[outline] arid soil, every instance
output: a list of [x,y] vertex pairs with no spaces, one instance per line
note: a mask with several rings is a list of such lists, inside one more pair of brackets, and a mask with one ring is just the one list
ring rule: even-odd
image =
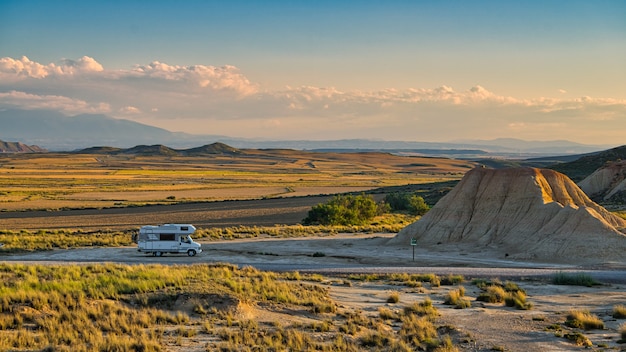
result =
[[[602,271],[585,271],[604,283],[595,287],[563,286],[552,285],[551,278],[558,272],[579,273],[587,269],[574,266],[515,261],[494,257],[488,252],[474,253],[456,249],[431,251],[417,247],[413,258],[413,248],[409,245],[386,245],[393,234],[379,234],[363,235],[341,234],[332,237],[292,239],[253,239],[202,243],[204,252],[195,257],[170,254],[160,258],[138,253],[134,247],[61,250],[10,256],[1,259],[8,261],[62,263],[85,262],[161,263],[182,265],[191,263],[228,262],[242,266],[253,266],[267,270],[294,271],[320,273],[329,279],[319,283],[330,289],[331,296],[343,310],[358,311],[373,317],[377,316],[380,306],[399,311],[407,305],[430,297],[440,314],[436,324],[452,336],[461,351],[574,351],[585,349],[562,337],[569,332],[580,331],[592,341],[595,350],[621,350],[619,327],[625,321],[611,317],[613,306],[626,303],[626,277],[624,271],[615,267]],[[426,283],[421,287],[410,287],[383,280],[366,281],[352,280],[351,286],[343,284],[350,274],[367,273],[435,273],[442,276],[457,274],[466,277],[462,284],[472,304],[471,308],[457,309],[443,304],[446,292],[459,286],[433,287]],[[475,301],[481,290],[471,282],[476,278],[516,282],[526,292],[533,307],[529,310],[517,310],[503,305]],[[606,325],[604,329],[587,331],[565,327],[566,315],[570,309],[588,310],[602,319]],[[311,318],[252,306],[245,309],[246,318],[261,321],[269,320],[297,321]],[[198,338],[197,344],[184,345],[186,351],[202,351],[205,342]],[[401,300],[397,303],[386,303],[391,292],[399,292]],[[177,351],[183,350],[173,344],[167,350]]]

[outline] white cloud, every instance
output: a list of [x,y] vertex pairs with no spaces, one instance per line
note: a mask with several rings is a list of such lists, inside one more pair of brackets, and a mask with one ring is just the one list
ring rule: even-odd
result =
[[31,110],[55,110],[68,114],[91,113],[111,113],[110,105],[106,103],[90,103],[85,101],[62,96],[52,95],[39,95],[18,91],[10,91],[8,92],[0,92],[0,107],[7,108],[15,108]]
[[19,59],[15,59],[8,57],[0,58],[0,78],[12,81],[16,81],[29,78],[42,79],[51,76],[72,76],[78,74],[97,72],[103,72],[103,67],[95,59],[85,56],[77,60],[64,59],[58,65],[53,63],[45,65],[31,61],[28,57],[24,56]]
[[285,138],[373,138],[419,140],[443,140],[475,138],[516,137],[532,139],[565,139],[585,141],[587,135],[595,135],[599,142],[602,134],[611,135],[626,130],[626,100],[588,97],[572,98],[539,97],[532,99],[523,99],[499,94],[479,85],[463,90],[444,85],[434,88],[386,89],[375,91],[344,91],[335,87],[304,86],[276,91],[264,91],[233,66],[218,67],[205,65],[178,66],[157,61],[125,70],[108,70],[94,59],[86,56],[76,60],[63,60],[56,64],[41,64],[24,57],[18,59],[0,58],[0,108],[53,109],[68,113],[89,112],[106,112],[116,117],[128,118],[178,131],[251,137]]

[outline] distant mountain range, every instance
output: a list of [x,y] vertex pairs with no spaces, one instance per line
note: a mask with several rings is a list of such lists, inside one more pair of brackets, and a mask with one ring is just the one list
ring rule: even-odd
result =
[[194,156],[210,154],[227,154],[234,155],[243,153],[239,150],[219,142],[194,148],[182,149],[175,149],[162,145],[139,145],[131,148],[121,149],[123,148],[105,147],[93,147],[75,151],[75,153],[82,154],[96,154],[119,155],[127,154],[134,155],[149,155],[153,156],[157,155],[166,156]]
[[28,145],[18,142],[7,142],[0,140],[0,153],[27,153],[42,152],[46,152],[46,150],[35,145]]
[[277,141],[241,139],[218,135],[196,135],[171,131],[127,120],[117,119],[101,114],[84,114],[73,116],[67,116],[55,111],[41,110],[15,110],[0,110],[0,140],[11,141],[35,145],[53,151],[72,151],[97,146],[119,148],[128,148],[140,145],[167,145],[172,148],[187,148],[219,142],[238,148],[278,148],[302,150],[335,151],[384,151],[393,153],[464,158],[487,157],[525,158],[555,155],[583,154],[607,149],[615,146],[607,145],[588,145],[567,141],[525,141],[516,139],[466,140],[447,143],[358,139],[315,141],[306,140],[290,141]]

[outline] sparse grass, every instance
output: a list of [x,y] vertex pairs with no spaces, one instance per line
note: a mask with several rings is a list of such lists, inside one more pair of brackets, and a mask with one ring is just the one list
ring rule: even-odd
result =
[[554,275],[552,279],[552,283],[558,285],[562,285],[583,286],[590,287],[601,284],[593,279],[590,274],[584,273],[571,273],[559,272]]
[[599,329],[603,329],[604,325],[603,321],[593,314],[588,311],[582,310],[571,310],[567,315],[565,323],[566,326],[574,328],[578,328],[586,330]]
[[[278,274],[258,271],[251,268],[238,269],[228,265],[197,265],[180,267],[153,265],[139,265],[133,266],[109,264],[72,266],[68,265],[53,266],[10,264],[0,264],[0,329],[5,333],[0,341],[0,350],[29,349],[44,349],[52,346],[56,351],[70,348],[74,351],[109,350],[136,350],[132,345],[144,351],[161,351],[160,330],[163,325],[175,326],[174,335],[177,344],[198,334],[198,328],[194,327],[190,316],[181,311],[170,311],[183,293],[189,297],[201,297],[214,296],[226,301],[239,302],[253,301],[283,303],[308,307],[317,312],[334,312],[334,303],[328,298],[326,290],[318,286],[285,280]],[[230,313],[225,313],[225,326],[239,326],[245,330],[259,330],[255,321],[236,322]],[[194,308],[189,311],[204,316],[215,314],[214,308],[200,299],[192,301]],[[202,325],[205,332],[216,328],[209,321]]]

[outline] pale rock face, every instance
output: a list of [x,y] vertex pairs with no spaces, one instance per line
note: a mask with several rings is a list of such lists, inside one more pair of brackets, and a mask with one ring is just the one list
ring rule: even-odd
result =
[[581,189],[592,198],[608,201],[619,193],[626,193],[626,161],[617,161],[608,164],[597,170],[578,184]]
[[588,263],[615,261],[623,261],[626,250],[626,235],[620,231],[626,230],[626,221],[590,200],[582,190],[566,176],[553,170],[530,168],[495,169],[475,168],[467,173],[457,186],[444,197],[421,219],[402,230],[397,236],[390,240],[389,244],[405,244],[415,237],[421,247],[437,246],[439,250],[449,244],[477,252],[489,247],[491,253],[500,252],[512,259],[532,259],[549,262]]

